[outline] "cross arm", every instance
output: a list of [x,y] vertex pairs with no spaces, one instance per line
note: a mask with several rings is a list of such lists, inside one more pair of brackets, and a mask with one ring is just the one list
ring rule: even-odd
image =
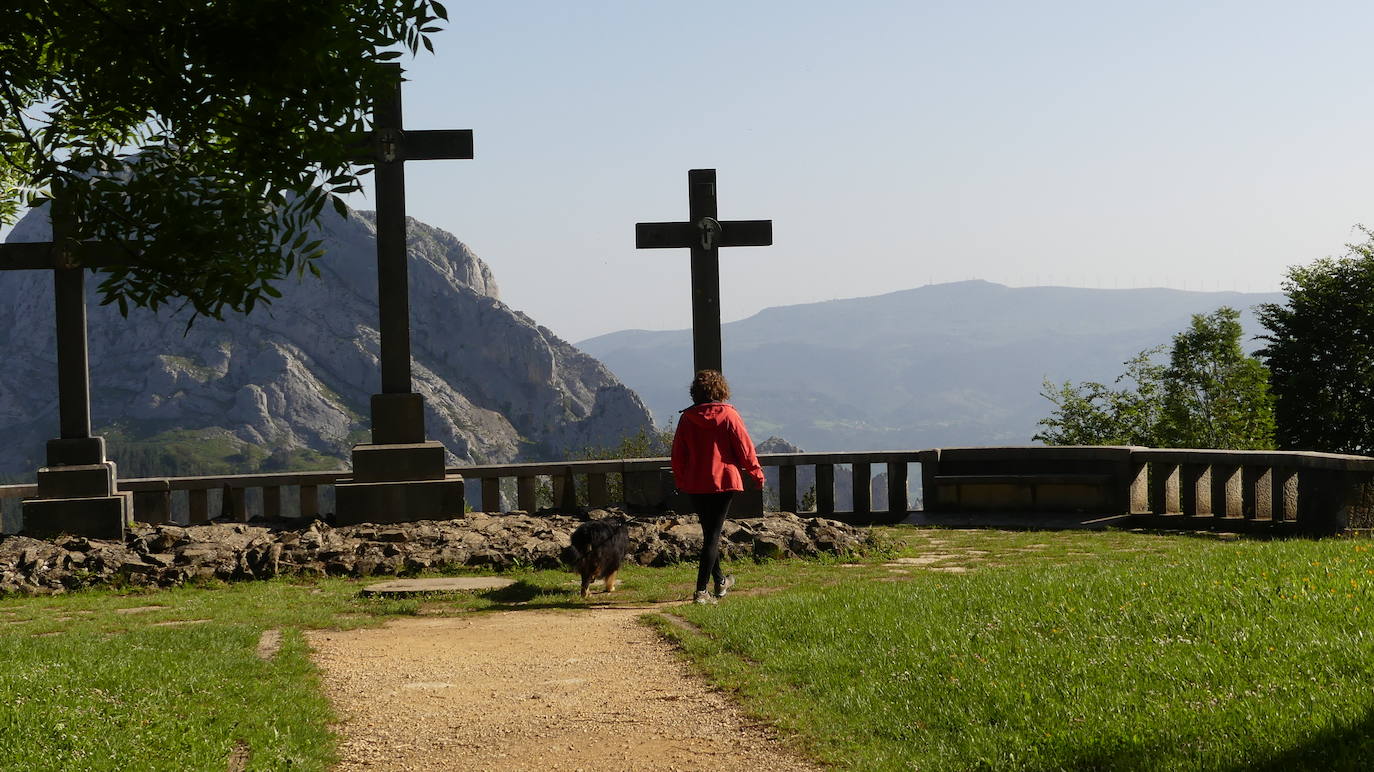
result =
[[359,163],[375,163],[380,159],[390,161],[456,159],[472,159],[474,155],[473,130],[400,130],[382,129],[372,132],[357,133],[352,136],[352,160]]
[[[701,231],[696,223],[684,222],[663,223],[636,223],[636,248],[646,249],[657,248],[683,248],[701,245]],[[771,219],[750,221],[720,221],[721,230],[716,240],[717,247],[768,246],[773,243]]]
[[53,246],[50,242],[40,242],[36,243],[12,243],[0,244],[0,270],[48,269],[54,267]]
[[773,244],[772,220],[756,220],[754,221],[721,221],[722,231],[718,238],[719,247],[769,246]]
[[[60,263],[55,245],[50,242],[0,243],[0,270],[51,269],[65,267]],[[76,263],[87,268],[110,267],[129,264],[137,256],[118,243],[98,242],[81,242],[76,247]]]
[[663,223],[637,223],[635,232],[636,238],[636,248],[642,249],[665,248],[683,248],[692,246],[700,241],[699,231],[693,223],[683,222],[665,222]]

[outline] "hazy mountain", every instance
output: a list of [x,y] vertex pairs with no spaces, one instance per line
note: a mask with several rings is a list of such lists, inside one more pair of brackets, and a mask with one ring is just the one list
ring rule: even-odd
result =
[[[1112,381],[1122,370],[1123,362],[1146,347],[1168,343],[1195,313],[1208,313],[1225,304],[1242,310],[1248,345],[1260,329],[1250,309],[1258,303],[1282,301],[1282,294],[1183,291],[1163,289],[1102,290],[1054,287],[1010,288],[982,280],[928,286],[878,296],[774,308],[723,327],[724,366],[738,406],[756,437],[778,435],[811,451],[901,449],[984,444],[1028,444],[1051,405],[1040,394],[1043,379]],[[645,400],[661,424],[674,422],[677,411],[690,404],[686,389],[691,377],[690,330],[656,332],[631,330],[595,337],[576,345],[602,361]]]
[[[111,454],[123,474],[182,474],[281,468],[333,468],[345,463],[351,444],[367,441],[369,396],[380,390],[377,336],[375,230],[370,212],[341,218],[330,212],[321,227],[327,253],[318,263],[323,277],[281,282],[284,296],[271,305],[223,322],[202,318],[186,333],[184,316],[133,309],[125,320],[110,306],[98,306],[94,290],[98,278],[88,278],[93,424],[112,442]],[[409,251],[414,388],[425,396],[427,436],[445,444],[454,463],[554,458],[589,445],[612,445],[620,438],[650,426],[650,416],[638,397],[595,360],[501,301],[490,268],[452,235],[411,219]],[[0,281],[0,347],[7,365],[0,373],[0,423],[8,437],[0,449],[0,475],[30,479],[43,460],[44,442],[57,434],[52,278],[47,271],[8,272]],[[6,241],[45,241],[50,233],[45,208],[28,213]]]

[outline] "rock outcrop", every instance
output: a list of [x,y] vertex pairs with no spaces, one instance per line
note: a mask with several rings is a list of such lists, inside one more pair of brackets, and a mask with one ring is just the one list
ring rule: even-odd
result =
[[[161,525],[137,527],[124,542],[75,537],[51,541],[18,536],[0,537],[0,594],[51,594],[111,584],[164,587],[205,580],[241,580],[288,575],[337,575],[358,577],[471,567],[501,570],[517,564],[553,569],[569,563],[570,534],[585,518],[565,515],[530,515],[519,512],[502,514],[470,513],[462,518],[380,526],[368,524],[335,528],[317,520],[305,525],[214,524],[190,526]],[[726,559],[768,559],[861,553],[873,546],[871,531],[832,520],[800,517],[790,513],[772,513],[764,517],[726,521],[721,552]],[[700,525],[694,515],[635,520],[630,523],[630,561],[654,567],[696,559],[701,547]],[[593,509],[587,517],[624,517],[619,513]]]
[[[327,253],[318,263],[322,276],[281,281],[282,298],[243,317],[198,320],[187,332],[185,315],[132,309],[126,320],[111,306],[98,306],[94,280],[88,282],[93,424],[119,448],[144,440],[153,452],[180,442],[209,465],[199,472],[228,472],[238,458],[247,467],[273,453],[297,467],[344,464],[351,444],[367,440],[369,395],[379,391],[375,230],[370,212],[341,217],[329,212],[320,229]],[[425,396],[427,436],[447,445],[451,463],[487,463],[554,458],[571,449],[607,444],[653,425],[640,399],[601,365],[525,315],[502,304],[490,268],[452,235],[411,219],[409,226],[411,330],[414,388]],[[43,462],[44,442],[57,434],[52,279],[46,271],[9,272],[0,283],[0,334],[7,365],[0,373],[0,424],[9,436],[0,449],[0,476],[29,478]],[[7,241],[45,241],[51,236],[45,207],[28,213]],[[173,474],[178,470],[153,468],[139,472]],[[157,466],[155,456],[136,466]]]

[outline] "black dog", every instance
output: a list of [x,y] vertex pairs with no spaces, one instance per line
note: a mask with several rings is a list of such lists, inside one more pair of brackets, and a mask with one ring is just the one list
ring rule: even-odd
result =
[[621,521],[593,520],[580,525],[571,535],[571,544],[575,554],[574,565],[581,577],[581,597],[586,598],[589,593],[589,585],[597,578],[604,579],[606,593],[615,590],[616,574],[629,547],[627,523]]

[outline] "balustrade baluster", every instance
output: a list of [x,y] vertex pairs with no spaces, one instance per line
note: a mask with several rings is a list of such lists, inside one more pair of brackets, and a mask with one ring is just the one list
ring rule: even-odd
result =
[[265,518],[272,519],[280,518],[282,509],[281,502],[281,490],[280,486],[273,485],[271,486],[264,486],[262,490],[263,500],[263,515]]
[[603,472],[591,472],[587,474],[588,484],[588,498],[589,506],[596,508],[607,507],[610,502],[607,474]]
[[561,475],[551,479],[551,483],[554,483],[554,504],[566,513],[570,514],[578,508],[578,501],[575,475],[572,467],[568,466]]
[[1184,512],[1196,516],[1212,515],[1216,512],[1218,502],[1214,503],[1212,488],[1212,467],[1210,463],[1190,464],[1185,468],[1192,476],[1193,482],[1189,487],[1193,494],[1193,505],[1191,511],[1186,507]]
[[319,495],[318,486],[313,484],[303,484],[299,486],[299,500],[300,516],[303,518],[312,519],[318,516],[319,512]]
[[246,490],[242,488],[236,488],[226,482],[222,489],[222,498],[221,502],[222,516],[234,522],[248,522],[248,517],[246,502]]
[[789,464],[782,464],[778,468],[779,502],[780,511],[797,513],[797,470],[795,465]]
[[142,490],[133,492],[133,517],[135,521],[152,524],[170,523],[171,519],[171,492],[167,480],[157,482],[159,486],[156,490]]
[[853,492],[853,505],[852,509],[855,514],[871,514],[871,483],[872,477],[871,466],[870,462],[854,462],[851,466],[851,476]]
[[204,488],[188,489],[189,524],[205,524],[209,519],[208,514],[209,510],[208,499],[209,490]]
[[904,458],[894,458],[887,461],[888,497],[888,510],[891,522],[899,522],[905,519],[909,509],[907,488],[908,484],[908,461]]
[[1133,464],[1131,481],[1128,493],[1128,512],[1132,514],[1142,514],[1151,512],[1150,484],[1151,464],[1144,462],[1137,462]]
[[537,491],[538,479],[533,476],[519,476],[517,480],[517,508],[528,513],[533,513],[537,507]]
[[1299,494],[1298,487],[1299,473],[1295,467],[1277,467],[1272,470],[1271,482],[1272,486],[1272,495],[1273,517],[1275,521],[1293,522],[1297,520]]
[[834,464],[817,464],[815,468],[816,474],[816,513],[823,515],[833,514],[835,510],[834,481]]
[[1242,517],[1251,520],[1266,520],[1272,518],[1272,502],[1270,497],[1271,471],[1268,466],[1250,465],[1241,466]]
[[1211,479],[1210,490],[1211,511],[1216,518],[1238,518],[1243,516],[1242,487],[1240,467],[1234,464],[1216,463],[1211,466],[1210,475]]
[[482,477],[481,482],[481,505],[484,512],[494,513],[502,511],[500,486],[501,478],[497,477]]

